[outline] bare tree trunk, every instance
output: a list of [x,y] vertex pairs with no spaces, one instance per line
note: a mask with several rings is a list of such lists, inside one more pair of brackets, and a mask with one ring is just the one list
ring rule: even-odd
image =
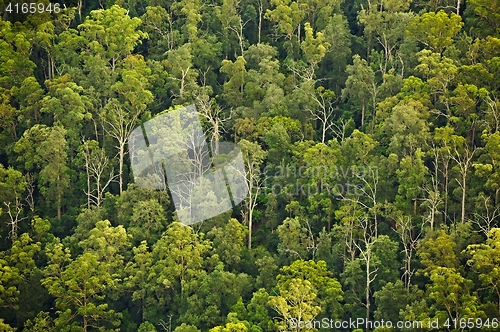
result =
[[87,180],[87,208],[90,209],[91,205],[91,185],[89,167],[89,162],[85,155],[85,164]]
[[62,203],[61,191],[60,178],[60,172],[57,177],[57,212],[58,220],[60,220],[62,215],[61,209]]
[[249,229],[248,238],[248,249],[251,249],[252,247],[252,222],[253,214],[253,210],[252,208],[249,212],[248,231]]
[[262,43],[261,42],[261,35],[262,25],[263,9],[263,4],[262,0],[258,0],[259,21],[258,26],[258,44]]
[[121,141],[119,146],[119,190],[120,194],[122,194],[123,188],[123,170],[125,151],[125,141]]
[[[369,220],[370,219],[366,218],[360,222],[364,224],[363,237],[361,241],[365,247],[363,248],[358,244],[354,243],[358,249],[360,253],[360,258],[364,261],[366,266],[365,275],[365,318],[367,323],[370,319],[370,310],[371,306],[370,289],[371,285],[375,280],[377,276],[376,271],[377,273],[378,268],[372,270],[371,262],[373,245],[377,242],[377,237],[373,235],[373,230],[371,229]],[[368,325],[366,325],[365,330],[367,332],[371,331]]]
[[31,211],[34,215],[35,209],[34,193],[35,189],[35,178],[33,174],[29,173],[27,173],[25,177],[26,178],[27,188],[27,195],[25,199]]
[[465,211],[466,193],[466,179],[467,173],[463,173],[465,174],[462,174],[462,181],[463,185],[462,190],[461,209],[461,223],[464,224],[465,222]]
[[[371,284],[370,277],[370,266],[371,254],[371,250],[369,247],[367,251],[366,262],[366,271],[365,275],[366,279],[365,298],[366,303],[365,320],[367,323],[370,319],[370,305],[371,307],[370,298],[370,282]],[[367,332],[370,330],[368,326],[366,326],[365,331]]]

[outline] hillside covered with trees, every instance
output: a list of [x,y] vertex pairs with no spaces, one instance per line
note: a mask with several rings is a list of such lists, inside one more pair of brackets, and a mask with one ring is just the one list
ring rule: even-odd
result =
[[[0,331],[164,331],[186,332],[333,331],[334,326],[309,326],[310,321],[391,321],[395,326],[342,325],[343,331],[498,331],[500,316],[500,0],[141,0],[82,0],[60,3],[60,13],[12,13],[12,2],[1,0],[0,21]],[[208,142],[236,142],[241,149],[246,171],[247,198],[232,210],[191,226],[181,225],[169,190],[151,190],[134,183],[127,140],[133,129],[160,114],[195,104]],[[423,323],[397,329],[396,321]]]

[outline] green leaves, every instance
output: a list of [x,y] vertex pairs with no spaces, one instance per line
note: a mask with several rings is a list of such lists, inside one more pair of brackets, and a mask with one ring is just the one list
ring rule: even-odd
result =
[[407,30],[407,34],[421,42],[432,51],[441,54],[449,46],[453,43],[453,38],[460,30],[463,26],[463,23],[459,15],[452,13],[448,16],[445,11],[441,10],[438,13],[430,12],[417,16],[408,24]]
[[375,76],[373,71],[366,61],[367,60],[361,59],[359,55],[355,55],[353,58],[353,64],[348,66],[346,70],[349,76],[346,82],[346,86],[342,91],[342,98],[346,99],[347,98],[355,104],[359,108],[361,108],[361,125],[364,126],[365,116],[365,112],[370,102],[370,99],[374,97],[376,92],[375,87]]
[[46,82],[47,87],[49,90],[49,94],[43,98],[41,111],[43,113],[52,113],[55,122],[68,130],[68,134],[73,140],[77,140],[78,134],[81,130],[83,121],[91,119],[92,115],[88,112],[89,104],[88,99],[83,95],[83,88],[72,81],[69,75],[65,75]]
[[435,302],[432,307],[435,311],[435,317],[438,317],[440,321],[444,321],[448,318],[452,319],[456,319],[484,317],[484,312],[477,309],[478,301],[477,297],[470,293],[473,283],[469,280],[462,277],[454,268],[438,267],[431,271],[430,276],[432,284],[428,286],[429,297]]
[[[310,319],[383,318],[417,320],[474,318],[499,316],[500,280],[497,246],[500,193],[500,52],[498,0],[390,0],[287,0],[155,1],[120,0],[116,3],[83,2],[33,29],[31,19],[15,24],[0,20],[0,233],[0,329],[24,328],[28,331],[163,330],[188,331],[276,331]],[[207,138],[215,143],[207,160],[217,169],[232,156],[220,153],[222,140],[237,140],[245,163],[248,194],[241,205],[191,229],[174,221],[187,211],[175,211],[168,190],[154,191],[130,182],[128,136],[135,127],[163,112],[196,102]],[[210,210],[220,204],[212,192],[200,190],[191,198],[207,198],[204,207]],[[162,168],[185,167],[167,159]],[[171,148],[169,141],[160,139],[161,150]],[[166,128],[154,128],[154,134],[161,138]],[[225,169],[226,182],[237,176]]]
[[498,8],[500,8],[500,4],[498,0],[471,0],[470,4],[475,14],[479,16],[478,23],[483,33],[487,33],[495,35],[500,35],[500,13]]
[[223,60],[222,65],[220,69],[221,72],[227,74],[229,79],[224,85],[225,98],[229,105],[235,107],[240,106],[243,102],[242,98],[243,96],[243,88],[245,83],[246,73],[247,72],[245,67],[246,61],[243,56],[239,56],[234,62],[230,60]]
[[292,2],[289,0],[271,0],[271,4],[275,7],[273,10],[267,10],[265,16],[267,18],[271,21],[276,23],[278,31],[284,35],[291,40],[293,35],[304,17],[305,14],[298,3],[294,1]]
[[60,219],[62,213],[61,209],[63,205],[63,195],[67,190],[69,183],[69,168],[67,165],[67,151],[68,147],[66,139],[66,131],[62,126],[47,127],[43,125],[35,125],[25,132],[22,137],[16,144],[14,150],[21,155],[18,159],[25,162],[25,167],[28,171],[33,169],[36,165],[40,170],[39,174],[40,178],[39,187],[43,195],[49,200],[53,201],[56,205],[58,218]]
[[320,62],[325,55],[331,45],[331,44],[327,42],[322,32],[317,32],[315,38],[313,30],[309,22],[306,22],[304,26],[305,34],[305,39],[301,44],[301,48],[305,54],[307,59],[313,66]]
[[155,291],[158,297],[156,300],[162,305],[166,299],[161,294],[169,289],[177,295],[183,296],[183,291],[186,283],[202,274],[202,267],[211,247],[210,241],[204,240],[202,235],[194,234],[191,228],[183,225],[177,222],[173,222],[167,229],[153,247],[153,258],[155,262],[149,277],[152,283],[152,287]]
[[41,244],[33,241],[27,233],[23,233],[19,238],[14,241],[11,249],[0,254],[0,307],[14,309],[18,308],[18,298],[20,294],[20,284],[29,279],[29,276],[37,270],[34,258],[41,249]]
[[47,288],[50,294],[56,298],[56,304],[59,314],[55,321],[56,326],[62,327],[75,324],[81,326],[85,332],[92,327],[100,330],[119,325],[121,314],[109,309],[108,304],[105,300],[108,296],[115,296],[114,292],[120,289],[123,260],[123,249],[128,246],[128,236],[122,226],[112,227],[108,221],[98,221],[95,228],[91,230],[89,238],[80,242],[80,246],[86,251],[73,259],[69,249],[64,247],[59,241],[55,241],[46,251],[49,262],[45,270],[45,277],[42,281],[42,285]]
[[4,20],[0,20],[0,87],[9,89],[13,86],[18,85],[26,78],[32,75],[32,71],[36,66],[34,62],[29,59],[30,50],[31,44],[29,40],[28,33],[23,29],[19,31],[12,27],[12,23]]
[[310,281],[299,279],[291,279],[286,285],[278,284],[279,296],[270,296],[268,304],[270,306],[284,319],[278,323],[278,327],[280,330],[284,330],[291,325],[291,321],[297,324],[313,320],[321,311],[321,307],[314,302],[317,296],[312,287]]
[[21,196],[25,189],[27,184],[21,172],[18,171],[11,167],[6,169],[1,163],[0,166],[0,202],[6,203],[15,201],[21,198]]
[[238,220],[231,218],[222,228],[215,227],[206,235],[212,239],[215,251],[223,262],[227,264],[230,270],[240,263],[245,246],[245,238],[248,232],[246,229]]
[[130,55],[135,46],[139,44],[141,38],[146,38],[147,34],[137,29],[141,23],[140,18],[130,18],[127,14],[126,9],[121,8],[117,5],[113,5],[109,9],[105,10],[100,9],[92,11],[90,17],[83,22],[79,27],[82,36],[86,38],[88,42],[88,48],[93,52],[102,54],[105,58],[110,60],[111,69],[114,70],[119,60],[121,60]]
[[500,261],[499,257],[500,243],[500,228],[494,228],[490,230],[486,243],[482,244],[471,245],[467,247],[466,251],[471,257],[467,263],[470,266],[479,274],[479,279],[484,286],[495,292],[493,299],[497,301],[500,306]]
[[[298,260],[293,262],[290,266],[284,266],[277,278],[278,284],[277,286],[279,290],[286,285],[293,283],[298,279],[310,282],[311,290],[317,295],[315,298],[321,309],[321,313],[326,317],[339,317],[343,312],[341,304],[343,300],[343,293],[341,284],[332,276],[331,272],[327,269],[326,262],[321,260],[315,262],[311,260],[309,261]],[[295,286],[300,287],[299,285],[295,285]]]

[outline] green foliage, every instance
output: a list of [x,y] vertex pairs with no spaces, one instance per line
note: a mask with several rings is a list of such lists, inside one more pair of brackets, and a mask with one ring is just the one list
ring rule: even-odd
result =
[[[380,1],[304,0],[224,0],[212,3],[197,0],[89,1],[50,15],[30,14],[16,23],[4,9],[0,21],[0,303],[0,330],[53,331],[243,331],[314,330],[290,325],[316,318],[422,321],[424,325],[439,319],[439,330],[454,330],[443,325],[446,320],[500,318],[498,259],[500,205],[500,29],[498,0],[390,0]],[[207,141],[215,141],[206,160],[219,170],[230,156],[218,153],[219,142],[236,140],[243,155],[248,193],[242,203],[213,219],[187,227],[175,221],[179,217],[168,190],[149,190],[131,180],[128,136],[136,127],[163,112],[192,104],[197,106]],[[195,192],[193,199],[207,198],[205,209],[216,203],[212,192]],[[241,178],[224,167],[225,181]],[[172,142],[162,139],[156,143],[167,149]],[[162,168],[174,167],[166,159]]]
[[90,233],[90,237],[79,244],[86,251],[74,259],[71,256],[70,250],[57,241],[47,248],[47,256],[49,261],[42,284],[56,300],[57,312],[58,316],[54,321],[56,328],[61,329],[70,326],[74,327],[80,326],[85,332],[90,326],[101,330],[107,329],[111,326],[119,326],[121,314],[110,308],[104,300],[119,289],[120,275],[117,270],[123,263],[123,256],[119,253],[127,244],[127,236],[123,227],[111,227],[109,221],[99,221]]
[[212,240],[215,251],[221,260],[229,267],[235,267],[240,263],[245,246],[245,238],[248,233],[244,226],[239,223],[237,219],[231,218],[225,226],[221,228],[214,227],[207,235]]
[[448,16],[445,11],[442,10],[436,13],[430,12],[417,16],[408,24],[407,31],[408,35],[418,40],[435,53],[441,53],[449,46],[453,43],[453,38],[460,30],[463,27],[463,23],[459,15],[452,13]]
[[499,299],[498,294],[500,294],[500,282],[498,252],[498,245],[500,233],[500,229],[496,228],[492,228],[489,233],[485,244],[470,245],[467,249],[467,252],[472,256],[468,263],[479,275],[479,279],[483,285],[495,293],[495,299]]

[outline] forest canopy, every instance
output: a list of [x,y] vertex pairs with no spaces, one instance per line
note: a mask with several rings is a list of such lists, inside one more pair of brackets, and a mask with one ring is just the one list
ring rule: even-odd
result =
[[[341,327],[347,331],[497,331],[500,318],[500,0],[250,0],[38,1],[43,11],[34,12],[17,1],[0,0],[0,331],[211,331],[333,331],[333,326],[313,322],[363,321],[356,326]],[[170,190],[152,190],[134,182],[128,140],[133,129],[156,117],[195,104],[206,140],[211,142],[211,161],[228,159],[218,142],[237,143],[245,165],[246,198],[231,210],[187,227],[180,222]],[[213,197],[213,206],[222,203],[205,191],[196,195]],[[392,327],[367,324],[381,321],[392,322]],[[398,321],[413,322],[411,326],[396,327]]]

